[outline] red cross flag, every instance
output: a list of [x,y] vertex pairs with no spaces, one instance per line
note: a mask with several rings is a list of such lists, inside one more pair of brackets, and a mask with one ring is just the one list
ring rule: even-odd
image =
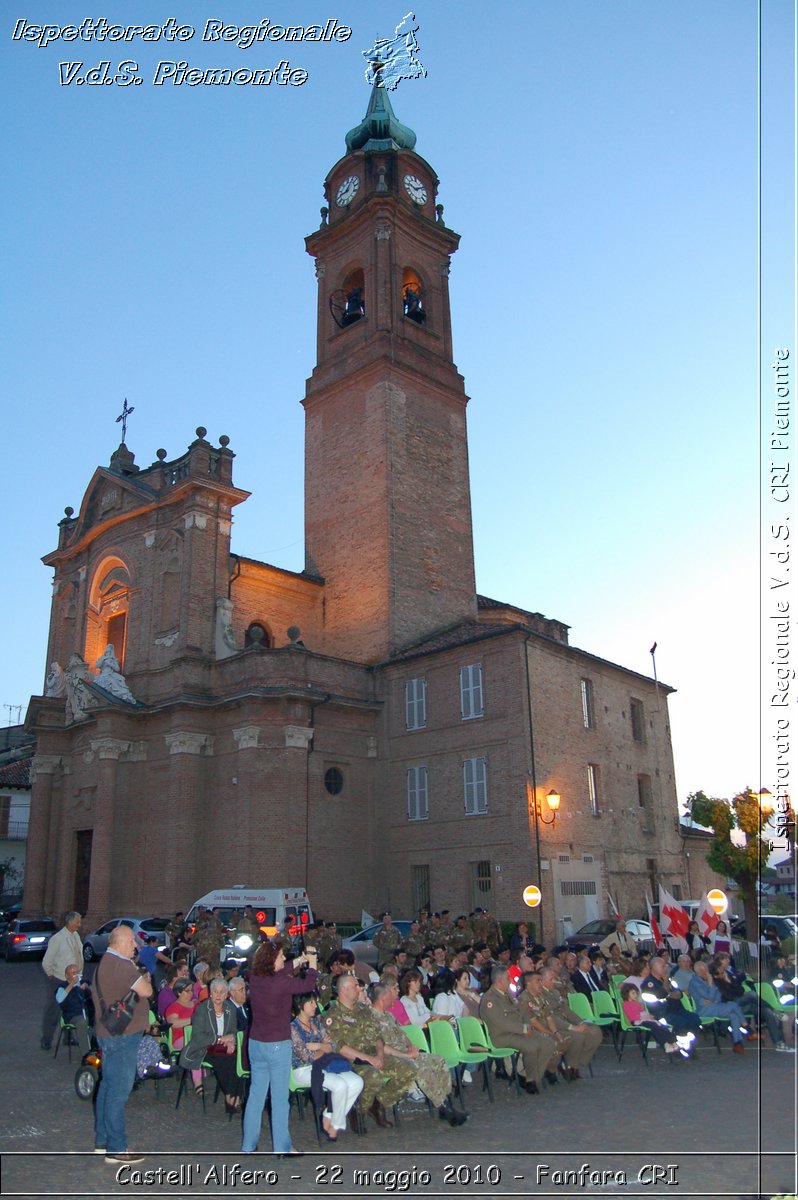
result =
[[720,918],[718,913],[715,912],[709,900],[708,894],[705,894],[702,900],[701,905],[694,918],[698,923],[701,934],[708,937],[713,930],[717,927]]
[[652,908],[651,903],[647,896],[646,900],[648,915],[648,919],[651,926],[653,936],[656,947],[659,948],[664,945],[664,940]]
[[659,891],[660,915],[662,932],[667,936],[677,938],[684,938],[689,929],[690,919],[686,910],[682,908],[672,895],[663,889],[660,884]]

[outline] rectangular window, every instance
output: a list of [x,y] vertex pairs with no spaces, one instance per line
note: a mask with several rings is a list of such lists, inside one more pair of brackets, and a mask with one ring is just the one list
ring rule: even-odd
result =
[[466,759],[463,764],[464,786],[464,804],[466,816],[486,813],[488,808],[487,787],[487,760],[483,758]]
[[412,767],[407,770],[407,808],[408,820],[415,821],[427,819],[429,814],[428,805],[428,769],[425,765],[417,767]]
[[588,764],[587,770],[588,790],[591,814],[595,815],[599,815],[600,811],[599,768],[596,764]]
[[651,778],[645,774],[637,777],[638,797],[638,804],[641,809],[650,811],[651,807],[652,794],[651,787]]
[[483,715],[483,699],[482,668],[480,664],[474,664],[460,668],[461,716],[463,720],[479,718]]
[[633,739],[637,742],[642,743],[646,743],[645,726],[645,717],[643,703],[635,699],[630,699],[630,713]]
[[585,729],[594,729],[593,689],[591,680],[584,678],[580,680],[583,722]]
[[682,901],[682,889],[680,884],[672,884],[671,889],[671,893],[674,899],[678,901]]
[[430,907],[430,869],[428,864],[412,865],[411,872],[411,879],[413,899],[413,910],[416,914],[423,909],[429,911]]
[[479,907],[488,908],[492,907],[491,903],[492,885],[492,865],[490,860],[481,860],[469,863],[470,881],[471,908]]
[[406,681],[405,688],[406,730],[412,730],[423,729],[426,725],[426,679],[418,678]]
[[7,838],[9,834],[9,824],[11,797],[10,795],[0,795],[0,837]]

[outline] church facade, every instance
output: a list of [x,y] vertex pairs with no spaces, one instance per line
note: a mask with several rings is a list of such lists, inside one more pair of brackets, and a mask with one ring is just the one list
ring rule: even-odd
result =
[[37,735],[24,908],[32,913],[80,909],[96,922],[123,912],[172,912],[214,887],[240,883],[307,887],[316,911],[343,919],[387,907],[403,917],[424,904],[465,913],[480,905],[507,919],[524,919],[523,888],[539,883],[544,900],[534,919],[550,941],[616,906],[628,915],[645,916],[645,896],[660,882],[677,896],[684,885],[666,686],[571,646],[565,624],[478,594],[474,572],[464,382],[453,361],[448,269],[459,240],[436,203],[438,180],[376,81],[364,120],[346,136],[346,153],[327,174],[322,226],[306,240],[318,280],[317,361],[306,388],[305,570],[294,573],[230,551],[232,510],[250,494],[233,483],[233,453],[225,436],[214,446],[200,427],[183,457],[139,467],[125,444],[93,475],[78,513],[67,509],[55,550],[43,560],[55,572],[45,695],[32,698],[26,724]]

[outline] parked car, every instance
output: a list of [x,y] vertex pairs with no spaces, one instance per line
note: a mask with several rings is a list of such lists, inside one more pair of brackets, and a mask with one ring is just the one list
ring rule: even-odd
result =
[[10,922],[0,938],[0,947],[5,958],[10,962],[24,957],[33,956],[43,957],[50,939],[57,931],[57,925],[49,918],[14,918]]
[[113,929],[120,924],[124,924],[133,929],[139,946],[144,945],[148,937],[154,935],[158,937],[158,949],[162,951],[166,950],[167,940],[164,932],[171,919],[167,917],[144,916],[142,917],[123,917],[110,920],[94,932],[84,937],[83,955],[86,962],[90,962],[101,956],[107,949],[109,936]]
[[[769,926],[775,927],[779,940],[783,941],[787,938],[795,938],[798,931],[798,917],[794,915],[777,915],[759,914],[760,929]],[[732,936],[740,940],[747,940],[745,919],[733,923],[731,928]]]
[[[597,919],[586,924],[573,934],[564,939],[564,944],[574,949],[596,945],[615,932],[617,922],[613,919]],[[628,933],[639,943],[653,940],[653,932],[649,922],[636,919],[630,919],[625,922]]]
[[[356,934],[343,940],[342,948],[351,950],[357,960],[363,961],[371,965],[376,965],[378,954],[373,942],[373,936],[382,926],[382,922],[378,922],[363,929]],[[408,935],[412,922],[408,920],[397,920],[392,923],[399,931],[403,939]]]

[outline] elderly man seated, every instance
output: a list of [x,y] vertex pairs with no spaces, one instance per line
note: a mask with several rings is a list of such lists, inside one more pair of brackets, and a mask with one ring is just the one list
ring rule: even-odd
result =
[[677,964],[677,969],[671,973],[671,977],[676,985],[684,992],[689,992],[689,988],[694,974],[693,967],[693,960],[689,954],[682,954],[678,957]]
[[537,1094],[548,1065],[556,1051],[554,1038],[533,1030],[525,1016],[509,995],[510,977],[507,966],[498,965],[493,968],[490,988],[480,999],[479,1014],[487,1028],[494,1046],[519,1050],[522,1056],[527,1092]]
[[695,964],[694,974],[690,984],[689,993],[696,1005],[697,1013],[702,1017],[719,1017],[729,1021],[732,1033],[733,1051],[738,1054],[744,1053],[742,1038],[742,1030],[745,1019],[744,1014],[736,1002],[723,1002],[719,989],[713,980],[706,962],[699,960]]
[[423,1099],[425,1095],[438,1110],[439,1117],[453,1126],[463,1125],[467,1119],[467,1114],[455,1112],[451,1099],[452,1080],[445,1059],[438,1055],[422,1052],[405,1034],[393,1015],[388,1011],[398,997],[398,984],[390,979],[384,979],[370,987],[369,994],[372,1004],[372,1016],[379,1027],[384,1045],[384,1053],[387,1057],[402,1060],[412,1065],[415,1072],[415,1087],[424,1095],[410,1093],[411,1098]]
[[386,1109],[391,1107],[410,1092],[415,1083],[416,1069],[413,1063],[396,1055],[387,1054],[382,1027],[369,1006],[357,1003],[362,984],[353,975],[343,974],[338,977],[336,984],[337,1004],[331,1007],[323,1019],[326,1032],[336,1048],[336,1052],[353,1063],[355,1071],[362,1076],[364,1083],[361,1102],[380,1127],[390,1127],[393,1123],[387,1116]]

